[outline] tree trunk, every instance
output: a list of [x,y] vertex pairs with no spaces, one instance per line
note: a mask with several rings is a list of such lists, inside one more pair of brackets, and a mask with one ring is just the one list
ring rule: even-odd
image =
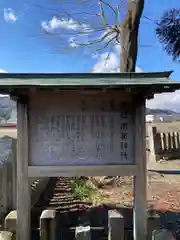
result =
[[[128,5],[128,9],[124,22],[119,26],[120,28],[120,42],[121,46],[120,63],[120,72],[135,72],[138,49],[138,35],[140,20],[143,11],[144,5],[144,1],[146,0],[127,0],[129,1]],[[102,179],[99,179],[99,177],[93,177],[92,179],[93,183],[97,186],[102,186]],[[116,176],[118,177],[112,177],[111,181],[113,182],[114,181],[118,182],[120,177]]]
[[127,0],[129,1],[128,6],[128,10],[124,21],[121,25],[120,34],[121,52],[120,57],[120,71],[123,72],[135,72],[136,64],[138,49],[138,34],[140,22],[140,19],[143,11],[144,5],[144,0]]

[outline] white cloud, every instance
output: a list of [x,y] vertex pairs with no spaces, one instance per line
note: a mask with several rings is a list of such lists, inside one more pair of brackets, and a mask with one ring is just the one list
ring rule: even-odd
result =
[[4,18],[6,22],[12,23],[16,22],[18,18],[17,17],[14,11],[10,8],[5,8],[4,11]]
[[81,32],[90,30],[90,29],[89,25],[85,24],[78,23],[77,21],[71,18],[70,19],[62,18],[60,19],[55,16],[54,15],[50,21],[44,21],[41,23],[41,27],[46,31],[50,33],[56,32],[57,31],[61,29],[76,31],[81,31]]
[[147,107],[152,108],[169,109],[175,111],[180,112],[180,90],[177,90],[177,91],[170,93],[168,93],[156,94],[153,99],[147,101]]
[[107,42],[113,39],[117,36],[117,33],[110,28],[109,29],[103,32],[99,38],[102,39],[103,37],[103,40]]
[[136,72],[143,72],[143,68],[142,70],[141,68],[136,66]]
[[70,47],[75,48],[79,47],[79,46],[76,42],[75,38],[74,37],[70,37],[72,38],[69,38],[68,42]]
[[[98,56],[96,55],[95,59],[97,59],[97,61],[93,67],[92,70],[92,72],[100,72],[98,73],[105,72],[120,72],[120,67],[119,69],[120,62],[119,57],[120,53],[119,51],[120,47],[115,46],[114,51],[108,55],[108,53],[107,52],[99,55]],[[180,112],[180,90],[178,90],[172,93],[168,93],[156,94],[153,99],[147,101],[146,104],[148,108],[152,108],[152,109],[156,108],[165,109],[170,109],[175,111]],[[136,68],[136,72],[143,72],[143,70],[141,68],[137,67]]]
[[[100,72],[98,73],[104,72],[108,73],[109,72],[120,72],[120,67],[119,69],[120,61],[120,57],[119,59],[120,53],[120,47],[121,46],[117,45],[114,47],[114,51],[109,54],[106,52],[99,55],[91,56],[95,59],[97,59],[97,61],[93,67],[91,72]],[[152,108],[169,109],[179,112],[180,112],[180,90],[178,90],[172,93],[168,93],[156,94],[153,99],[147,101],[146,104],[148,108]],[[143,72],[142,68],[136,67],[136,72]]]
[[[92,72],[100,72],[98,73],[105,72],[112,72],[110,73],[116,72],[120,72],[120,45],[116,44],[118,45],[115,45],[113,51],[109,53],[107,52],[101,54],[95,57],[98,59],[98,60],[94,66],[93,65]],[[136,67],[136,71],[139,72],[143,72],[141,71],[143,70],[138,67]]]
[[6,73],[8,72],[2,69],[0,69],[0,73]]
[[116,54],[117,53],[111,52],[110,54],[106,53],[101,54],[99,55],[97,63],[93,66],[92,72],[118,72],[119,66],[119,60]]

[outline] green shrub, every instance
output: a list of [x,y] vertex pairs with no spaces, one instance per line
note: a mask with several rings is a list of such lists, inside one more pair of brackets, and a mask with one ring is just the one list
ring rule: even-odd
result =
[[95,189],[89,185],[88,184],[86,180],[82,178],[78,177],[74,177],[71,182],[72,194],[74,198],[78,200],[91,199],[92,197],[95,193]]

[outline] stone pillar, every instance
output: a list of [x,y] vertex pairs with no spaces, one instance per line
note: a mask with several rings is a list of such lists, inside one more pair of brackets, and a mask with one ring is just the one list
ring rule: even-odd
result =
[[56,210],[52,210],[48,209],[50,210],[44,210],[41,215],[40,218],[40,240],[55,240],[56,238]]
[[124,240],[124,219],[122,215],[116,210],[109,210],[108,213],[108,227],[109,229],[108,240]]

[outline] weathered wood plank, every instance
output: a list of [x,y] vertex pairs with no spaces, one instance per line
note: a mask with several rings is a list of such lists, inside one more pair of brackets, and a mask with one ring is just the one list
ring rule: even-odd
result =
[[17,222],[16,239],[19,240],[30,240],[30,188],[28,178],[28,127],[27,106],[27,102],[23,99],[18,99],[17,104],[17,117],[18,115],[17,122]]
[[147,203],[146,195],[147,187],[147,179],[146,158],[146,149],[145,134],[146,136],[145,127],[145,99],[141,99],[137,97],[135,100],[136,101],[135,122],[135,161],[137,165],[137,172],[135,177],[134,178],[134,232],[134,240],[145,240],[147,236],[147,211],[146,213]]
[[113,166],[64,166],[38,166],[28,167],[29,178],[30,177],[34,178],[43,177],[60,177],[58,176],[66,177],[70,177],[74,176],[75,173],[77,177],[78,176],[127,176],[131,176],[135,174],[136,174],[136,166],[134,165],[117,165]]

